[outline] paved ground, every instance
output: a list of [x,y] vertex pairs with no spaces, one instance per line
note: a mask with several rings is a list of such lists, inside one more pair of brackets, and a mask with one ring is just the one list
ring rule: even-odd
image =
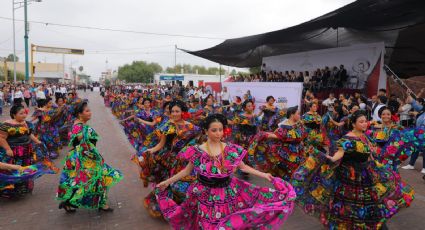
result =
[[[129,160],[133,151],[119,125],[108,109],[104,107],[102,99],[97,93],[89,93],[85,94],[80,93],[82,97],[88,98],[94,114],[90,124],[95,128],[102,138],[98,144],[98,148],[105,158],[107,163],[123,172],[124,180],[111,189],[109,197],[110,205],[116,210],[112,213],[100,213],[96,211],[79,210],[73,214],[67,214],[62,210],[58,210],[58,202],[54,200],[59,175],[48,175],[37,180],[33,194],[18,200],[8,200],[0,199],[0,230],[20,229],[75,229],[170,229],[165,221],[153,219],[148,215],[142,205],[142,199],[151,190],[143,187],[138,177],[138,167]],[[389,221],[388,225],[389,229],[424,229],[425,223],[425,184],[422,180],[419,171],[420,165],[416,164],[418,170],[412,171],[402,170],[402,177],[415,188],[417,196],[411,207],[402,211]],[[323,228],[315,218],[305,215],[298,208],[285,224],[284,229],[310,230]],[[60,165],[62,159],[65,154],[65,149],[60,157],[55,164]],[[252,182],[262,185],[263,181],[252,179]],[[8,117],[3,116],[0,120],[4,120]],[[6,109],[5,114],[9,114]]]

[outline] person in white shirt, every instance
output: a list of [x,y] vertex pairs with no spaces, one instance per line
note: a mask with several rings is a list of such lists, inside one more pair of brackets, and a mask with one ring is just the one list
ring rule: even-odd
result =
[[409,113],[412,108],[412,105],[408,103],[404,103],[402,100],[398,99],[398,101],[400,104],[398,111],[398,112],[400,116],[400,125],[401,125],[407,128],[412,127],[410,126],[414,125],[414,118],[413,120]]
[[67,93],[67,88],[63,85],[62,85],[59,90],[59,92],[63,95],[61,96],[65,96]]
[[43,87],[41,86],[40,85],[37,89],[36,94],[36,98],[37,100],[46,99],[46,96],[43,90]]
[[13,96],[14,100],[13,98],[13,104],[16,105],[21,105],[24,100],[24,97],[22,91],[21,92],[20,87],[18,87],[14,92]]
[[231,100],[230,102],[230,100],[231,96],[229,92],[227,91],[227,87],[223,87],[223,91],[222,91],[220,96],[221,98],[222,105],[227,106],[225,105],[230,105]]
[[327,107],[332,104],[334,104],[334,103],[336,99],[334,96],[334,93],[330,93],[328,98],[322,102],[323,105]]
[[377,121],[382,121],[380,117],[379,116],[379,111],[382,107],[386,106],[387,101],[387,97],[385,96],[379,96],[378,99],[378,104],[373,112],[372,120]]

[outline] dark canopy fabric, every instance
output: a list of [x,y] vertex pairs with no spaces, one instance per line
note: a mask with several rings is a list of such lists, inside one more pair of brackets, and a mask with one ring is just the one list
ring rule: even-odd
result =
[[262,34],[226,40],[218,45],[204,50],[194,51],[182,50],[189,53],[224,65],[239,67],[253,67],[261,65],[263,57],[294,53],[312,50],[340,47],[364,43],[385,42],[386,49],[385,62],[401,77],[425,75],[425,0],[359,0],[308,22],[288,28]]

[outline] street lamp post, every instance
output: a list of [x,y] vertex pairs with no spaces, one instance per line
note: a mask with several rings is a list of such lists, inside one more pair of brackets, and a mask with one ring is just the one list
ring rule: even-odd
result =
[[27,10],[27,0],[24,0],[24,13],[25,33],[24,37],[25,43],[25,81],[28,82],[29,78],[29,62],[28,45],[28,27]]
[[[14,63],[14,81],[16,84],[16,55],[15,34],[15,10],[24,7],[24,23],[25,33],[24,37],[25,43],[25,80],[28,81],[29,79],[29,63],[28,42],[28,35],[29,31],[28,24],[28,14],[27,7],[29,3],[34,2],[40,2],[43,0],[28,0],[20,1],[12,0],[13,14],[13,49],[14,55],[13,59]],[[17,5],[16,7],[14,6]]]
[[14,83],[16,83],[16,50],[15,33],[15,2],[16,1],[12,0],[12,5],[13,11],[12,9],[13,15],[13,64],[14,68],[13,69],[14,79]]

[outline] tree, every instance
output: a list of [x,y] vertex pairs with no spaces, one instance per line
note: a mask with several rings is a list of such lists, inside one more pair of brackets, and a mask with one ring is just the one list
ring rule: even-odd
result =
[[[13,56],[14,58],[14,54],[9,54],[6,59],[6,61],[11,62],[13,62],[14,61]],[[17,63],[19,60],[20,59],[16,56],[15,55],[16,61]]]
[[253,67],[249,68],[249,72],[252,74],[257,74],[261,72],[261,66],[257,66],[259,67]]
[[111,81],[108,79],[106,79],[105,82],[105,86],[108,87],[111,85]]
[[153,78],[155,73],[159,73],[162,72],[162,68],[159,64],[155,63],[148,63],[144,61],[133,61],[133,63],[129,65],[129,64],[119,67],[118,72],[118,79],[133,83],[135,82],[142,83],[148,83],[153,82]]
[[[181,65],[182,64],[178,64],[174,67],[167,67],[166,69],[166,73],[170,73],[171,74],[175,73],[180,74],[183,68],[183,73],[190,74],[210,75],[214,75],[219,74],[219,68],[217,67],[211,67],[207,68],[203,66],[195,65],[193,66],[189,64],[185,64]],[[221,74],[225,74],[225,70],[223,67],[221,70]]]

